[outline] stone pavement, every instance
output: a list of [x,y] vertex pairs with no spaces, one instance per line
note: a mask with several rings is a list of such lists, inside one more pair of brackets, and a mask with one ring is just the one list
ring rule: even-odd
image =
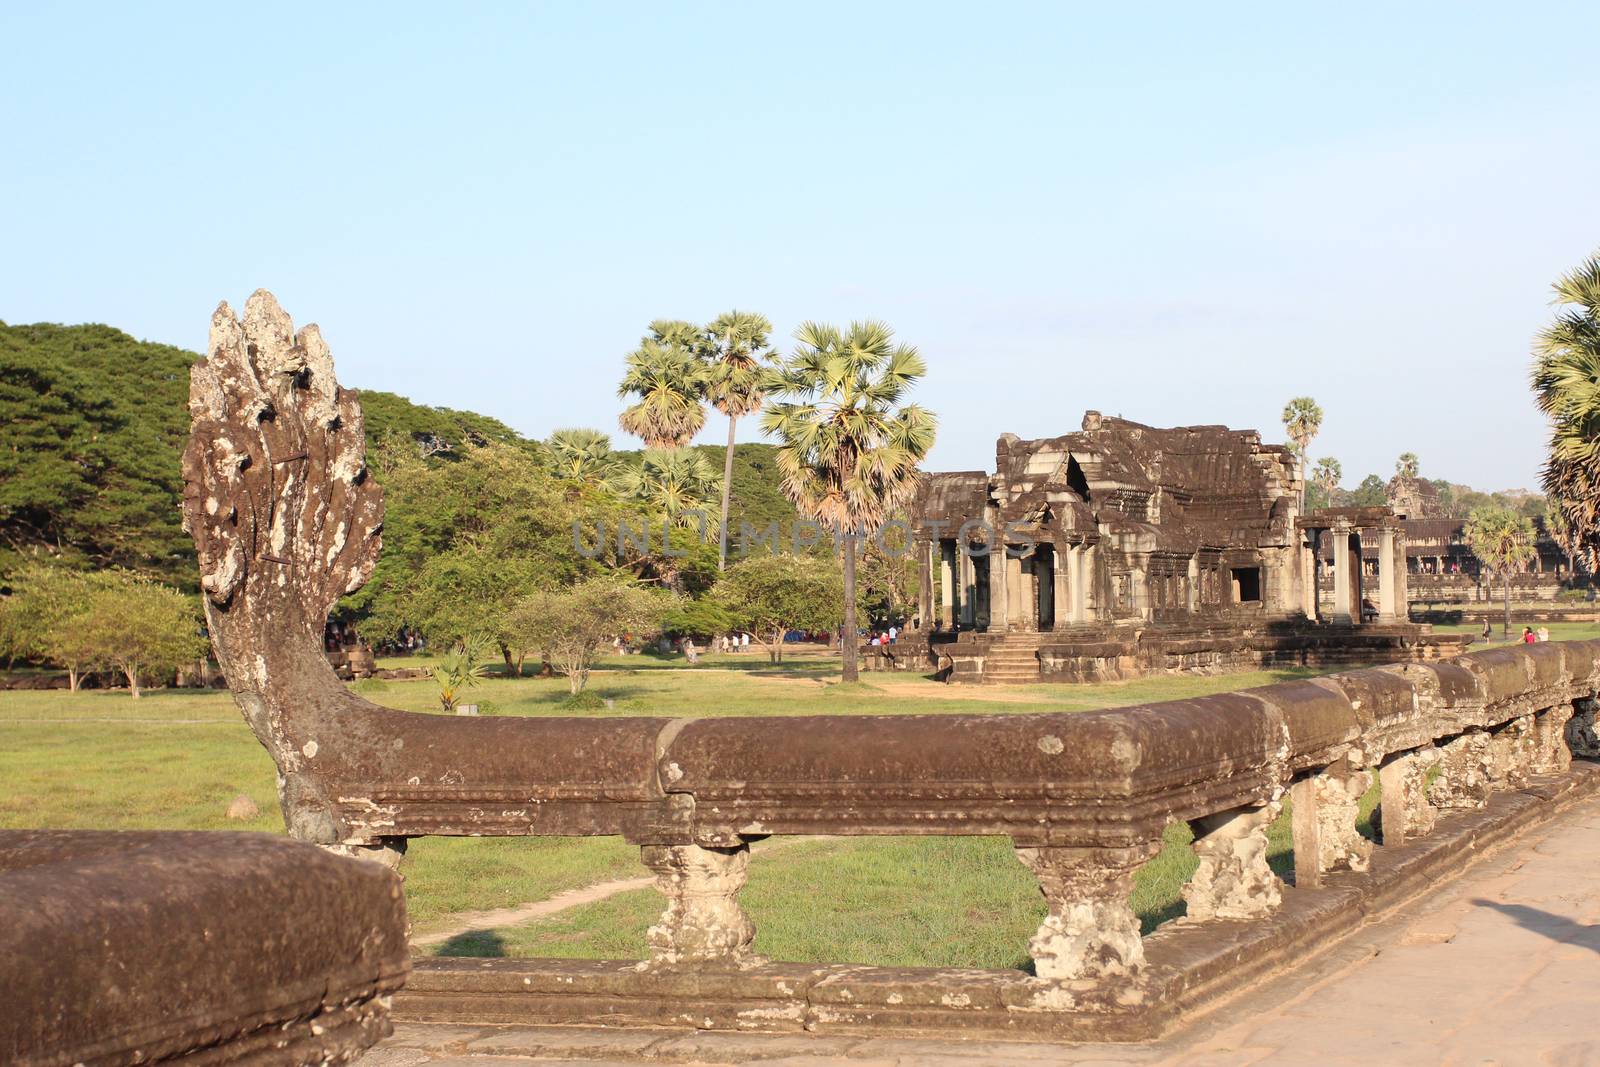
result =
[[725,1065],[887,1067],[1038,1067],[1043,1064],[1160,1067],[1243,1067],[1247,1065],[1430,1065],[1600,1067],[1600,801],[1589,801],[1484,861],[1433,896],[1357,933],[1310,964],[1246,993],[1167,1041],[1147,1046],[1065,1045],[794,1035],[786,1036],[564,1028],[406,1025],[362,1062],[365,1067],[482,1067],[582,1062],[589,1064]]

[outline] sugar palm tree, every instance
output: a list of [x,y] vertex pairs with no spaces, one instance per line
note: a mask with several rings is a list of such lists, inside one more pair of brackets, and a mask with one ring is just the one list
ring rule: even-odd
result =
[[1505,606],[1503,636],[1509,636],[1510,620],[1509,580],[1512,574],[1522,571],[1535,556],[1534,531],[1530,518],[1504,507],[1488,506],[1473,510],[1463,530],[1467,544],[1483,567],[1502,580]]
[[705,417],[703,402],[707,378],[703,352],[703,335],[697,326],[673,320],[658,320],[651,324],[651,334],[642,339],[639,347],[627,357],[625,374],[618,388],[619,398],[637,397],[637,401],[623,411],[618,420],[624,430],[642,438],[647,449],[670,449],[686,445],[703,426]]
[[1405,452],[1400,455],[1396,463],[1396,477],[1404,481],[1413,481],[1418,477],[1420,466],[1419,458],[1415,453]]
[[855,322],[846,330],[809,321],[796,330],[797,347],[770,379],[767,392],[779,401],[768,404],[762,418],[763,431],[779,440],[777,463],[785,492],[800,512],[836,534],[843,552],[844,598],[843,677],[848,683],[857,680],[856,555],[858,539],[911,500],[919,480],[918,468],[934,442],[937,421],[931,412],[904,401],[927,367],[914,347],[895,343],[892,329],[879,321]]
[[1317,463],[1313,473],[1312,480],[1322,491],[1329,506],[1333,504],[1333,493],[1338,487],[1342,481],[1342,464],[1334,457],[1322,457]]
[[721,487],[721,480],[711,462],[698,452],[687,448],[646,450],[636,462],[621,467],[609,481],[610,487],[625,499],[636,503],[672,526],[687,526],[694,523],[696,514],[704,515]]
[[[1282,419],[1285,429],[1303,468],[1308,461],[1309,444],[1319,431],[1323,418],[1322,410],[1312,397],[1303,396],[1291,399],[1283,410]],[[1305,506],[1304,490],[1302,486],[1301,509]]]
[[720,570],[726,567],[729,514],[736,427],[739,418],[761,409],[767,372],[774,359],[769,340],[772,325],[764,315],[733,310],[723,314],[705,328],[710,339],[708,376],[706,394],[711,403],[728,418],[728,436],[722,484],[718,565]]
[[1537,404],[1550,421],[1550,439],[1543,481],[1545,489],[1562,514],[1592,571],[1600,561],[1595,537],[1600,521],[1600,254],[1596,254],[1555,283],[1556,303],[1562,306],[1553,323],[1541,330],[1535,339],[1532,384]]
[[616,466],[616,458],[611,451],[610,437],[599,430],[579,428],[555,430],[545,444],[545,450],[555,474],[564,480],[588,484],[602,483],[611,476]]

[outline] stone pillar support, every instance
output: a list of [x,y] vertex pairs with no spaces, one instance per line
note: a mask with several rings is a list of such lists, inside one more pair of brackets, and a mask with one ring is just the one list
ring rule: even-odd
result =
[[969,629],[975,628],[977,620],[974,569],[969,545],[964,542],[958,542],[957,547],[960,590],[960,624]]
[[1516,789],[1524,787],[1539,762],[1539,739],[1534,714],[1516,718],[1492,730],[1489,735],[1489,751],[1488,772],[1491,789]]
[[1281,810],[1281,804],[1274,802],[1264,806],[1236,809],[1192,821],[1199,866],[1182,891],[1190,919],[1255,919],[1269,914],[1281,904],[1281,883],[1267,863],[1267,829]]
[[1352,624],[1359,621],[1359,607],[1352,616],[1352,578],[1350,562],[1349,542],[1350,528],[1337,526],[1332,532],[1332,563],[1334,594],[1332,614],[1332,621],[1339,624]]
[[990,631],[1004,633],[1010,629],[1010,563],[1006,547],[1002,541],[991,546],[989,561],[990,603]]
[[1537,713],[1534,717],[1534,749],[1530,772],[1541,775],[1564,774],[1570,769],[1572,753],[1566,740],[1567,725],[1574,716],[1575,708],[1573,704],[1560,704]]
[[1600,733],[1597,733],[1596,714],[1600,707],[1600,700],[1590,697],[1583,697],[1574,702],[1572,716],[1564,727],[1565,740],[1571,754],[1587,758],[1600,757]]
[[1356,829],[1359,801],[1371,783],[1371,771],[1353,766],[1350,760],[1343,760],[1319,773],[1299,779],[1290,787],[1296,887],[1313,888],[1320,885],[1322,873],[1340,869],[1363,871],[1368,868],[1372,846]]
[[1489,734],[1474,731],[1456,737],[1438,748],[1440,773],[1429,789],[1429,801],[1440,809],[1473,810],[1484,807],[1492,790],[1490,740]]
[[1391,621],[1396,617],[1397,611],[1396,599],[1397,585],[1394,562],[1395,530],[1390,527],[1383,527],[1379,533],[1378,567],[1379,601],[1378,607],[1380,617],[1386,621]]
[[1423,836],[1432,831],[1435,820],[1435,808],[1428,802],[1427,773],[1438,759],[1438,753],[1431,747],[1392,754],[1379,765],[1379,777],[1381,794],[1380,811],[1383,844],[1387,846],[1403,844],[1408,838]]
[[1069,573],[1070,562],[1073,551],[1070,546],[1058,545],[1054,555],[1053,579],[1054,583],[1053,595],[1054,629],[1059,630],[1064,628],[1069,622],[1074,621],[1070,598],[1074,595],[1075,589]]
[[1133,975],[1145,964],[1140,923],[1129,902],[1135,871],[1161,847],[1158,841],[1146,847],[1118,848],[1018,847],[1017,858],[1036,875],[1049,907],[1048,914],[1029,944],[1037,977],[1060,981]]
[[746,880],[750,852],[746,844],[728,848],[707,848],[691,845],[646,845],[641,848],[642,860],[655,876],[657,888],[667,897],[667,906],[660,919],[647,932],[651,966],[718,963],[735,967],[755,959],[750,951],[756,928],[735,898]]
[[938,571],[939,593],[939,616],[941,624],[953,629],[955,622],[953,606],[954,600],[955,584],[951,560],[946,548],[947,542],[942,540],[934,543]]
[[934,577],[932,552],[934,546],[928,542],[917,542],[918,562],[918,617],[920,626],[923,633],[931,631],[933,624]]

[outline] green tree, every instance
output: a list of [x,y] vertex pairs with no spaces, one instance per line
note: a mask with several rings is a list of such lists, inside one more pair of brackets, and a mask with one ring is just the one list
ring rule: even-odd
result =
[[651,334],[642,339],[639,347],[627,356],[624,376],[618,388],[618,398],[638,398],[618,416],[622,429],[643,439],[648,449],[674,449],[687,445],[701,429],[705,419],[704,400],[708,376],[704,355],[706,341],[698,328],[678,321],[658,320],[651,324]]
[[[1323,420],[1323,411],[1312,397],[1304,396],[1291,399],[1282,411],[1282,419],[1286,432],[1301,463],[1302,469],[1309,463],[1309,445],[1319,431]],[[1301,499],[1302,511],[1306,505],[1304,484]]]
[[1331,506],[1335,492],[1342,481],[1342,464],[1334,457],[1322,457],[1317,463],[1312,474],[1312,481],[1321,494],[1321,506]]
[[674,605],[674,598],[615,577],[601,576],[583,580],[572,587],[554,591],[538,591],[524,598],[510,614],[509,630],[522,648],[539,651],[543,659],[568,678],[570,693],[575,696],[583,690],[602,642],[625,635],[647,636],[657,631],[664,615]]
[[1501,579],[1504,592],[1504,615],[1503,636],[1508,636],[1510,628],[1510,581],[1512,574],[1522,571],[1534,557],[1534,529],[1530,519],[1505,507],[1482,507],[1470,514],[1464,530],[1465,540],[1483,568]]
[[804,556],[781,554],[751,556],[729,567],[715,588],[715,600],[725,607],[736,627],[749,633],[766,648],[771,662],[781,662],[784,635],[791,629],[833,630],[839,626],[844,593],[843,576],[838,560],[833,557]]
[[1546,492],[1555,500],[1592,570],[1597,568],[1596,536],[1600,526],[1600,254],[1596,254],[1554,283],[1556,302],[1561,308],[1553,322],[1541,330],[1535,339],[1532,384],[1537,404],[1549,420],[1550,434],[1543,480]]
[[179,458],[187,432],[188,368],[196,355],[173,347],[141,342],[107,326],[0,325],[0,570],[30,550],[41,549],[68,562],[103,567],[126,567],[178,582],[194,582],[193,545],[181,528],[177,506],[182,485]]
[[10,583],[12,592],[0,601],[0,650],[7,658],[58,666],[67,670],[70,690],[78,692],[84,672],[94,667],[95,649],[84,641],[84,624],[96,595],[120,581],[118,572],[82,572],[60,565],[33,561],[19,570]]
[[724,462],[719,533],[718,569],[726,568],[730,498],[733,480],[736,425],[739,418],[759,410],[764,398],[764,384],[774,359],[769,338],[773,326],[764,315],[733,310],[723,314],[705,328],[710,341],[708,352],[709,365],[706,388],[707,399],[728,419],[728,439]]
[[1348,497],[1348,506],[1359,507],[1382,507],[1387,505],[1387,485],[1377,474],[1369,474]]
[[768,392],[781,400],[766,407],[762,429],[779,440],[778,464],[785,491],[801,513],[835,533],[843,553],[843,679],[849,683],[858,679],[856,580],[857,544],[864,531],[874,530],[912,498],[919,478],[918,467],[935,441],[936,419],[930,412],[904,400],[927,368],[914,347],[895,343],[892,330],[880,321],[855,322],[846,330],[809,321],[796,331],[797,348],[772,377]]
[[601,485],[615,473],[618,458],[613,454],[609,436],[597,430],[577,428],[556,430],[545,443],[546,452],[550,458],[553,472],[560,479],[583,484]]
[[1401,454],[1397,460],[1395,468],[1397,478],[1406,481],[1413,481],[1417,479],[1419,473],[1420,465],[1418,456],[1412,452],[1406,452]]
[[141,680],[175,670],[204,658],[210,646],[201,631],[198,607],[193,598],[161,584],[126,573],[118,573],[112,581],[95,590],[78,625],[77,640],[88,661],[98,667],[117,670],[124,676],[133,698],[141,696]]
[[[614,505],[609,495],[581,487],[570,493],[531,452],[515,445],[495,442],[460,446],[449,461],[425,458],[412,449],[384,450],[373,466],[386,494],[384,551],[366,587],[341,602],[338,612],[371,641],[391,637],[403,627],[415,627],[440,648],[476,633],[499,638],[502,619],[512,605],[532,590],[566,584],[604,567],[604,561],[586,559],[574,549],[573,525],[593,506],[601,515]],[[508,642],[499,641],[507,674],[517,673],[521,666]]]

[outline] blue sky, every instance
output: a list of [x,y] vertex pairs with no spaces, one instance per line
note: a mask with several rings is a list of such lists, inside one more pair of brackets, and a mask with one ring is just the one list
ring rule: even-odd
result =
[[1123,5],[811,4],[481,5],[463,15],[439,5],[8,5],[1,9],[0,319],[110,322],[139,336],[201,349],[211,308],[267,286],[298,319],[322,324],[346,383],[489,413],[534,436],[568,424],[614,429],[621,359],[654,316],[707,319],[732,306],[766,312],[784,337],[803,319],[883,318],[929,359],[919,398],[942,418],[934,468],[987,467],[1001,431],[1039,437],[1075,429],[1086,407],[1151,423],[1254,426],[1276,441],[1283,401],[1309,392],[1328,412],[1313,454],[1339,457],[1350,485],[1415,450],[1427,475],[1492,488],[1535,485],[1544,432],[1525,385],[1530,335],[1550,316],[1549,282],[1600,246],[1600,148],[1594,135],[1600,8],[1584,4]]

